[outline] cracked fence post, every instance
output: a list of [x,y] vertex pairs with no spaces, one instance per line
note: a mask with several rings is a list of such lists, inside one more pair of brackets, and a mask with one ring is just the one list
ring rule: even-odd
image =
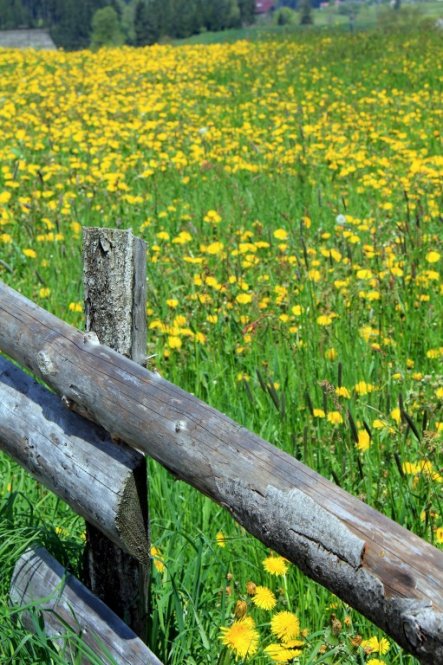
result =
[[[97,228],[84,228],[83,233],[83,260],[86,331],[91,337],[96,335],[100,342],[144,366],[147,333],[146,324],[146,245],[144,241],[134,237],[131,230],[121,230]],[[100,598],[146,642],[148,623],[148,568],[108,539],[93,525],[86,522],[85,578],[90,589]],[[141,504],[145,509],[146,538],[149,543],[147,480],[146,460],[143,460],[138,469],[136,488]]]

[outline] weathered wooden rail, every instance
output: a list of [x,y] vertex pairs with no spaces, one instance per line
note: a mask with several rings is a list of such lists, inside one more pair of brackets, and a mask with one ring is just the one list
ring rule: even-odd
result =
[[[31,549],[22,555],[16,564],[11,583],[11,602],[16,606],[32,605],[37,599],[44,621],[46,634],[55,640],[62,642],[68,628],[105,664],[112,662],[121,665],[162,665],[158,659],[126,624],[102,601],[73,576],[66,573],[65,569],[43,548]],[[20,615],[23,623],[32,632],[35,618],[28,609]],[[86,665],[91,662],[86,655],[82,662]]]
[[[132,447],[153,457],[177,477],[190,484],[226,508],[240,524],[265,544],[286,557],[312,578],[328,588],[374,622],[423,663],[443,664],[443,553],[338,487],[296,460],[188,393],[100,343],[95,335],[81,333],[0,282],[0,349],[41,379],[62,397],[62,401]],[[16,431],[3,396],[17,380],[5,379],[0,369],[0,444],[17,458],[16,449],[25,446],[20,461],[26,465],[30,452],[38,447],[31,432]]]

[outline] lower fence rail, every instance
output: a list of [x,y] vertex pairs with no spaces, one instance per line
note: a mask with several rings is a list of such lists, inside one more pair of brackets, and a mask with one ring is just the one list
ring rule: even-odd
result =
[[[34,631],[36,620],[43,620],[45,633],[63,649],[73,650],[77,648],[77,654],[84,655],[81,662],[89,664],[88,650],[104,665],[163,665],[160,661],[139,637],[113,612],[75,577],[70,575],[43,547],[27,550],[16,563],[13,574],[10,592],[10,603],[15,607],[33,606],[34,610],[27,609],[20,613],[20,619],[27,629]],[[78,640],[65,639],[71,635],[76,635]]]

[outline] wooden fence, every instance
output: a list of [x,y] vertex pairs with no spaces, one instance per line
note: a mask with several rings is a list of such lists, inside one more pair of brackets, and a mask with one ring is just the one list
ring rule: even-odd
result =
[[[0,366],[0,446],[70,505],[109,540],[122,550],[141,564],[141,573],[123,566],[121,574],[132,576],[134,593],[140,591],[149,554],[144,489],[140,489],[141,452],[151,456],[174,474],[226,508],[248,531],[373,621],[423,663],[443,663],[443,553],[216,410],[122,354],[99,342],[97,335],[79,332],[0,282],[0,350],[32,372],[60,396],[62,401],[4,359]],[[53,570],[55,581],[62,575],[47,555],[34,551],[18,562],[10,592],[15,604],[49,595],[38,583],[33,590],[26,581],[38,565]],[[106,258],[118,244],[118,231],[102,230],[89,238],[95,256]],[[95,644],[103,639],[107,618],[85,625],[97,612],[92,603],[90,616],[81,605],[85,634],[95,633]],[[144,602],[129,600],[129,621],[141,635],[140,617],[145,621]],[[86,281],[89,318],[96,319],[93,292],[94,269]],[[146,663],[159,662],[132,632],[131,636]],[[115,638],[114,657],[121,663],[121,631],[113,630],[110,646]],[[138,252],[129,249],[126,235],[123,270]],[[124,282],[134,284],[140,301],[140,284],[130,270]],[[109,283],[96,281],[97,288],[109,296]],[[60,607],[76,606],[72,592],[69,601],[60,601]],[[116,610],[124,618],[125,606]]]

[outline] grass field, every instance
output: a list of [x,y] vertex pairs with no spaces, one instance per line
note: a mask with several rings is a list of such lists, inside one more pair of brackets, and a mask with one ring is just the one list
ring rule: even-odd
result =
[[[82,328],[81,226],[129,226],[149,243],[148,351],[161,374],[224,412],[440,548],[443,542],[442,470],[443,392],[441,323],[443,312],[441,207],[442,187],[443,54],[440,34],[427,32],[338,34],[310,32],[258,42],[73,53],[0,52],[0,278],[68,322]],[[242,530],[219,508],[150,462],[150,503],[154,560],[150,646],[165,663],[208,664],[249,661],[259,665],[272,662],[411,665],[415,662],[356,612],[271,554]],[[40,632],[31,637],[14,622],[6,599],[14,561],[31,542],[43,543],[61,562],[78,572],[83,542],[83,521],[9,460],[0,455],[0,663],[69,663]],[[247,609],[247,638],[236,635],[233,620]],[[278,630],[284,611],[293,613],[284,631]]]

